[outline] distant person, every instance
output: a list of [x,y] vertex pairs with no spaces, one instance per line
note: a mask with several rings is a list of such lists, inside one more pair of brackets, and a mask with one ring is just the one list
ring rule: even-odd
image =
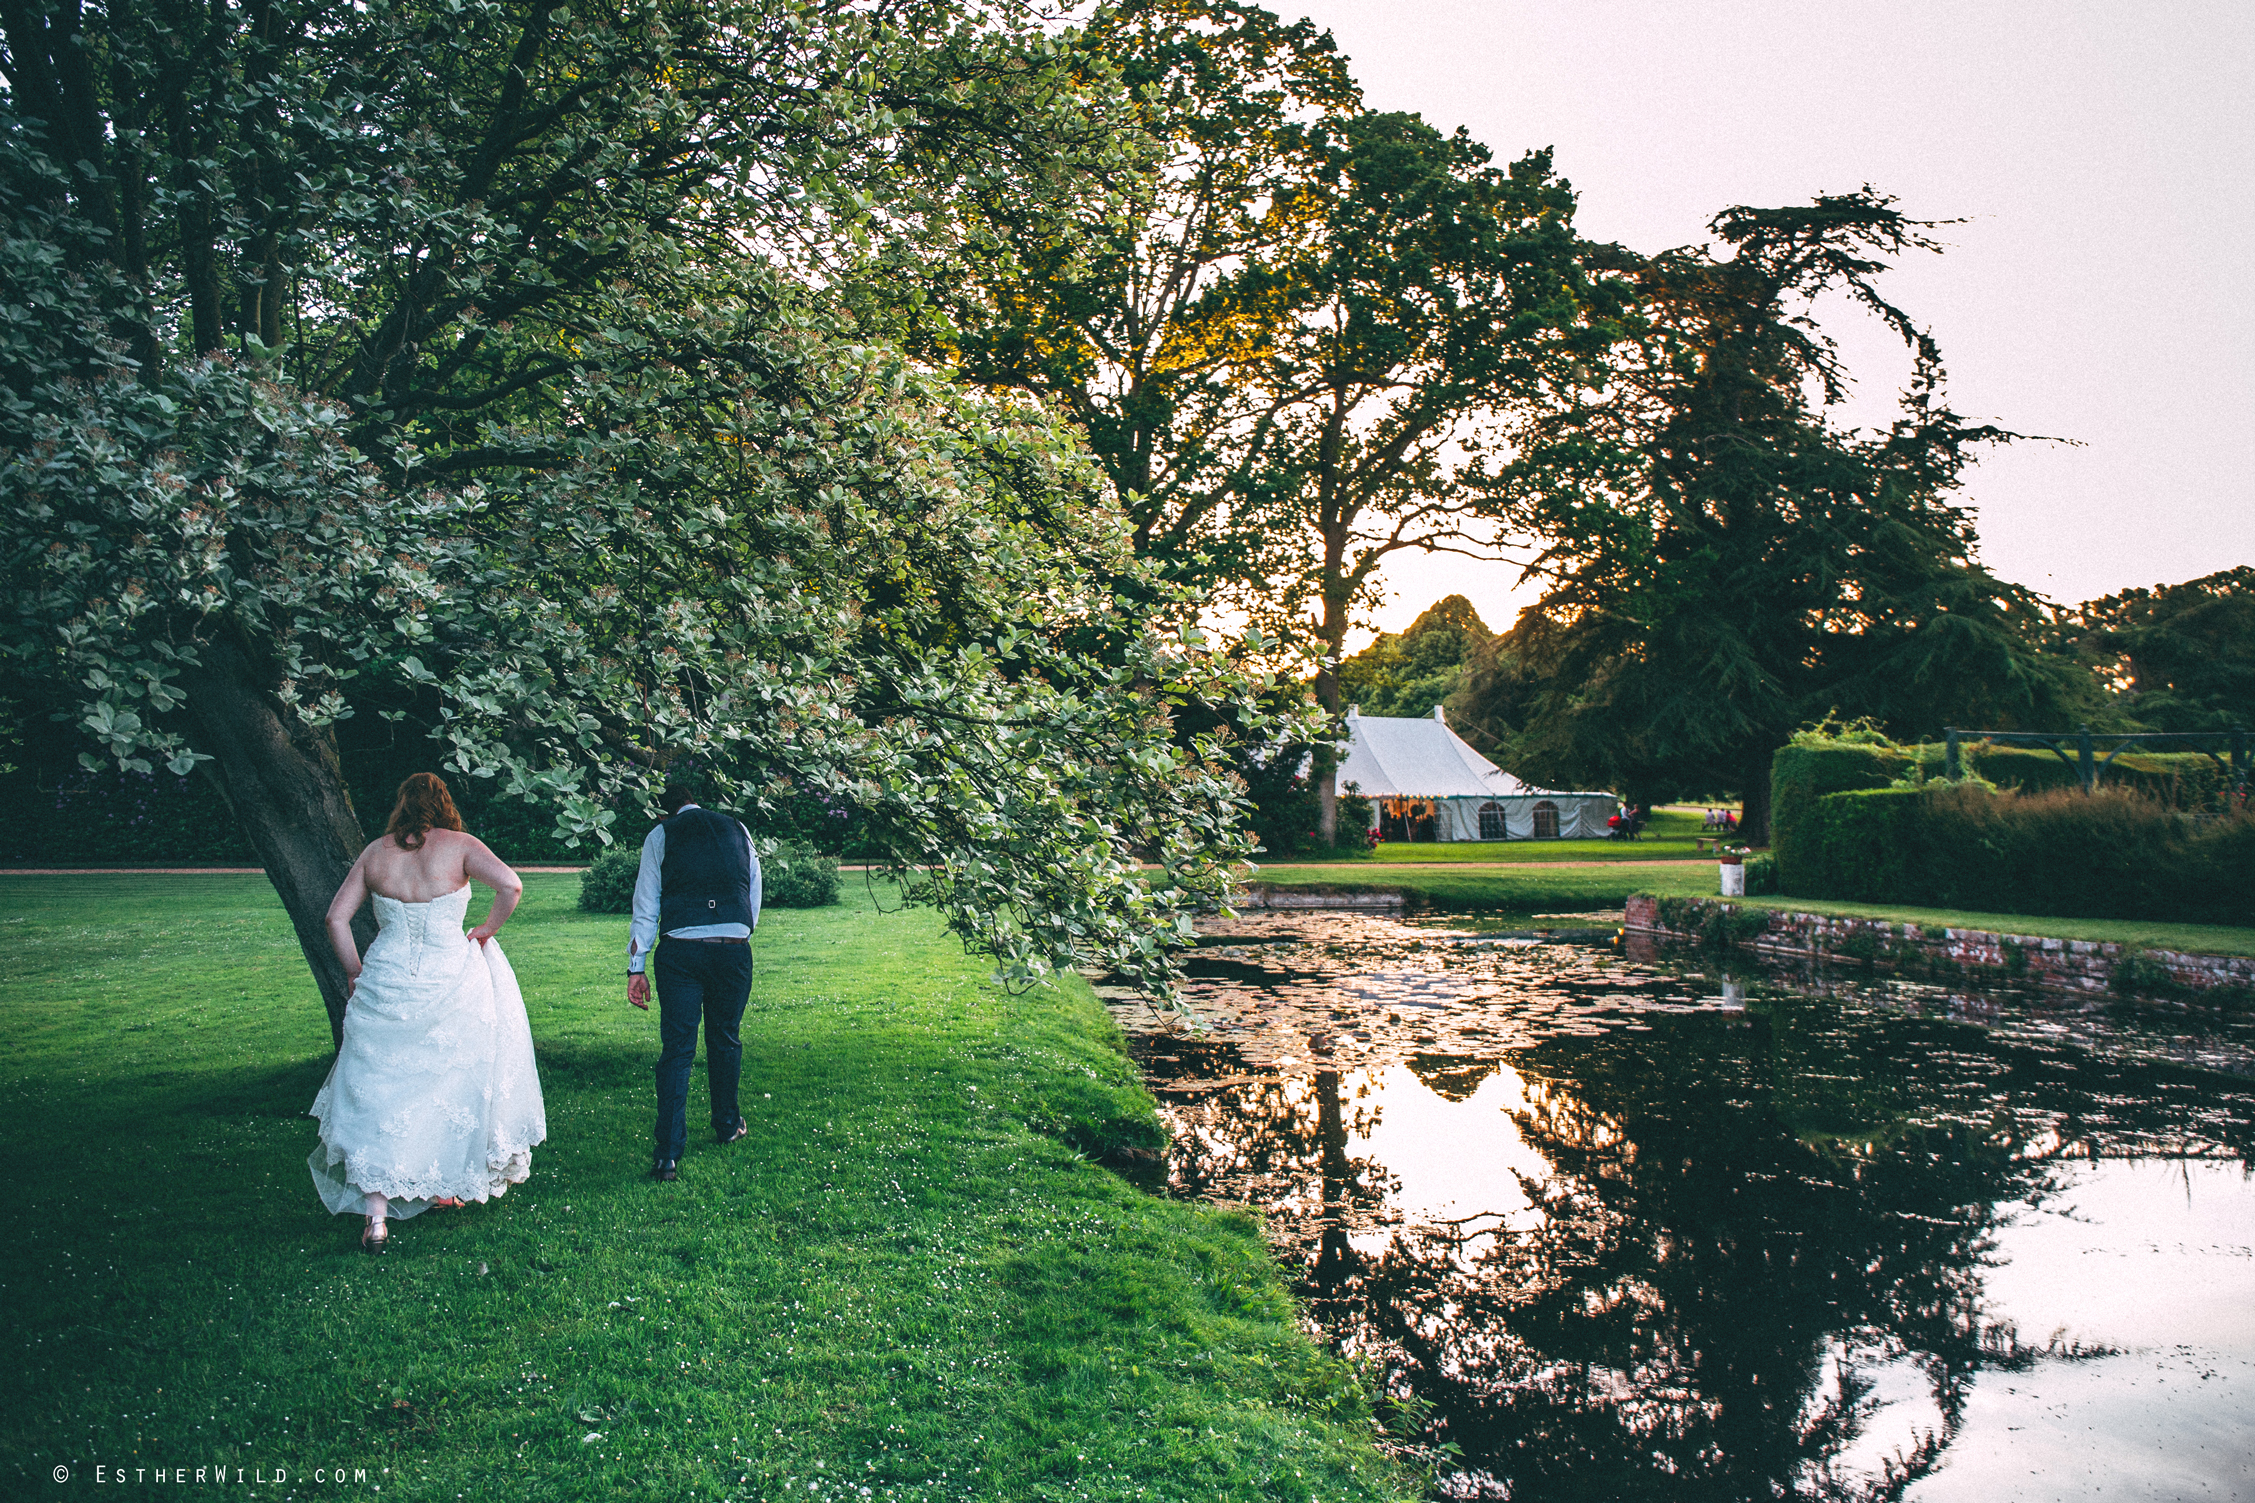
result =
[[[339,1053],[310,1110],[320,1123],[320,1145],[308,1160],[317,1190],[333,1213],[363,1215],[362,1247],[380,1253],[389,1245],[389,1222],[414,1216],[431,1206],[485,1200],[528,1178],[531,1149],[546,1138],[544,1107],[522,992],[495,936],[521,900],[520,877],[464,829],[445,782],[433,773],[416,773],[401,784],[384,836],[363,849],[327,910],[327,931],[350,985]],[[372,903],[380,930],[364,958],[358,954],[350,924],[364,900]],[[465,935],[462,928],[474,878],[495,892],[486,920]]]
[[670,778],[660,801],[668,816],[644,840],[634,895],[628,959],[628,1001],[647,1012],[651,985],[645,967],[654,944],[662,1052],[656,1066],[657,1111],[651,1176],[662,1182],[675,1180],[686,1149],[686,1103],[700,1020],[705,1030],[712,1129],[719,1144],[733,1143],[747,1132],[738,1101],[741,1064],[740,1022],[748,1000],[752,966],[749,944],[761,908],[762,874],[748,831],[737,820],[698,806],[692,778]]

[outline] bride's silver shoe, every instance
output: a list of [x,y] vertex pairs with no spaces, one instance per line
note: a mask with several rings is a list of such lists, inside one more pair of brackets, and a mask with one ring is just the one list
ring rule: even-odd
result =
[[362,1248],[371,1253],[382,1253],[387,1249],[390,1236],[387,1220],[379,1220],[369,1219],[365,1227],[361,1240]]

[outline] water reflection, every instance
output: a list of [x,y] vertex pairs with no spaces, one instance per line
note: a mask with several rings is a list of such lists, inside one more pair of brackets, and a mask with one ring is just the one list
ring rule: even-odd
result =
[[[1756,977],[1730,985],[1594,948],[1426,930],[1367,916],[1304,915],[1217,926],[1192,994],[1211,1027],[1197,1037],[1173,1033],[1123,1001],[1118,1009],[1179,1132],[1169,1174],[1180,1191],[1264,1205],[1312,1312],[1341,1349],[1369,1357],[1422,1416],[1426,1443],[1456,1448],[1443,1485],[1451,1496],[1528,1498],[1954,1498],[1988,1469],[1956,1458],[2023,1452],[2020,1478],[2098,1447],[2129,1410],[2098,1399],[2147,1371],[2171,1335],[2118,1299],[2102,1266],[2137,1238],[2191,1223],[2114,1188],[2139,1156],[2199,1160],[2206,1230],[2178,1269],[2218,1300],[2255,1308],[2255,1202],[2245,1175],[2255,1091],[2178,1061],[2231,1055],[2238,1041],[2013,997],[1970,997],[1819,976],[1800,992]],[[2255,1332],[2212,1321],[2187,1349],[2211,1400],[2238,1408],[2254,1395]],[[2081,1393],[2048,1441],[2026,1419],[2045,1394]],[[2084,1239],[2077,1259],[2044,1252],[2044,1228]],[[2219,1442],[2217,1467],[2243,1464]]]

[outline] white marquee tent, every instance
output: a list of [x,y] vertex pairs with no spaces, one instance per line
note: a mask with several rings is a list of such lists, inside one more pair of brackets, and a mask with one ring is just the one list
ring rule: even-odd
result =
[[1369,717],[1351,709],[1348,716],[1349,748],[1336,774],[1340,792],[1355,791],[1372,800],[1372,824],[1389,840],[1455,841],[1543,838],[1603,838],[1608,832],[1606,821],[1620,806],[1612,793],[1560,792],[1531,788],[1487,760],[1449,728],[1438,704],[1430,718]]

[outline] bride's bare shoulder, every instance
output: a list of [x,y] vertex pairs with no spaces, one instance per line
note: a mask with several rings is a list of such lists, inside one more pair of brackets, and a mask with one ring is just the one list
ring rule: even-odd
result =
[[456,883],[469,879],[470,869],[486,851],[484,843],[475,836],[465,831],[433,829],[426,835],[426,847],[434,864],[441,866]]

